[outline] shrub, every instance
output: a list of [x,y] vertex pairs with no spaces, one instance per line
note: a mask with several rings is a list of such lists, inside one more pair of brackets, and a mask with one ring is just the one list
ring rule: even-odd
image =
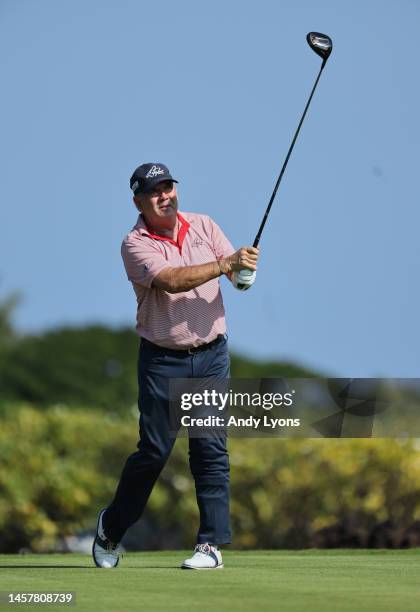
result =
[[[238,548],[258,547],[263,548],[345,545],[372,545],[384,541],[398,544],[415,541],[413,522],[420,518],[420,455],[413,440],[275,439],[230,439],[232,471],[232,522],[234,534],[233,545]],[[27,405],[3,405],[0,411],[0,552],[15,552],[24,547],[37,551],[52,550],[60,538],[85,530],[93,530],[98,510],[111,501],[125,458],[137,448],[137,418],[133,415],[125,419],[94,411],[60,405],[42,411]],[[173,453],[154,490],[142,522],[142,547],[162,548],[191,546],[195,539],[194,525],[199,526],[193,481],[188,468],[187,439],[177,440]],[[379,525],[399,536],[384,538],[378,532]]]

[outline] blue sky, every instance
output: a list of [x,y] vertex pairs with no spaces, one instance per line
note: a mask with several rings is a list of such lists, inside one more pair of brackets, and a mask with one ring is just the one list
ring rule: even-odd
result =
[[23,297],[14,320],[21,332],[33,332],[64,324],[135,324],[135,300],[120,259],[120,242],[137,220],[127,180],[134,168],[144,161],[165,162],[179,181],[180,209],[211,214],[236,247],[252,242],[321,62],[306,44],[305,35],[310,30],[327,32],[335,44],[289,164],[261,244],[261,258],[256,285],[242,294],[223,281],[231,348],[253,357],[290,359],[336,376],[418,376],[420,359],[420,269],[419,128],[418,31],[420,4],[417,0],[383,1],[224,1],[162,0],[158,3],[136,0],[105,1],[2,0],[0,7],[1,120],[0,297],[19,290]]

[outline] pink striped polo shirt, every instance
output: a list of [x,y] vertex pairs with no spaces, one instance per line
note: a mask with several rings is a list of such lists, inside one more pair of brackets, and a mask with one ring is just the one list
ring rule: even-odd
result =
[[226,331],[225,312],[218,278],[209,281],[196,288],[189,291],[173,294],[152,286],[153,279],[166,267],[177,267],[202,264],[231,255],[235,250],[216,223],[207,215],[186,212],[178,215],[180,226],[177,242],[165,237],[150,233],[141,214],[135,226],[123,241],[121,251],[128,278],[132,283],[137,299],[137,331],[139,335],[158,345],[169,348],[188,348],[207,343]]

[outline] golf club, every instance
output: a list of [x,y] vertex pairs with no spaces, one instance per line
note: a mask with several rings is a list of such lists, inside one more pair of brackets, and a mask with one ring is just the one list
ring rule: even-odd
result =
[[[322,72],[333,47],[331,38],[327,35],[316,32],[311,32],[307,34],[307,42],[313,51],[323,59],[322,64],[299,123],[283,165],[277,180],[262,221],[254,241],[253,247],[257,247],[260,241],[263,230],[284,173],[296,141],[308,109]],[[239,290],[246,290],[251,286],[246,282],[256,273],[247,269],[242,269],[236,276],[235,287]]]

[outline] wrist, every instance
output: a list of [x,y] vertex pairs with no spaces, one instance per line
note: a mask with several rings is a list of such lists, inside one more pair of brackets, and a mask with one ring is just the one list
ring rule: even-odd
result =
[[218,258],[217,262],[220,274],[220,276],[224,275],[225,273],[225,269],[223,265],[222,260],[219,260]]
[[230,271],[231,273],[231,267],[227,260],[224,258],[217,260],[218,265],[221,273],[221,275],[228,274]]

